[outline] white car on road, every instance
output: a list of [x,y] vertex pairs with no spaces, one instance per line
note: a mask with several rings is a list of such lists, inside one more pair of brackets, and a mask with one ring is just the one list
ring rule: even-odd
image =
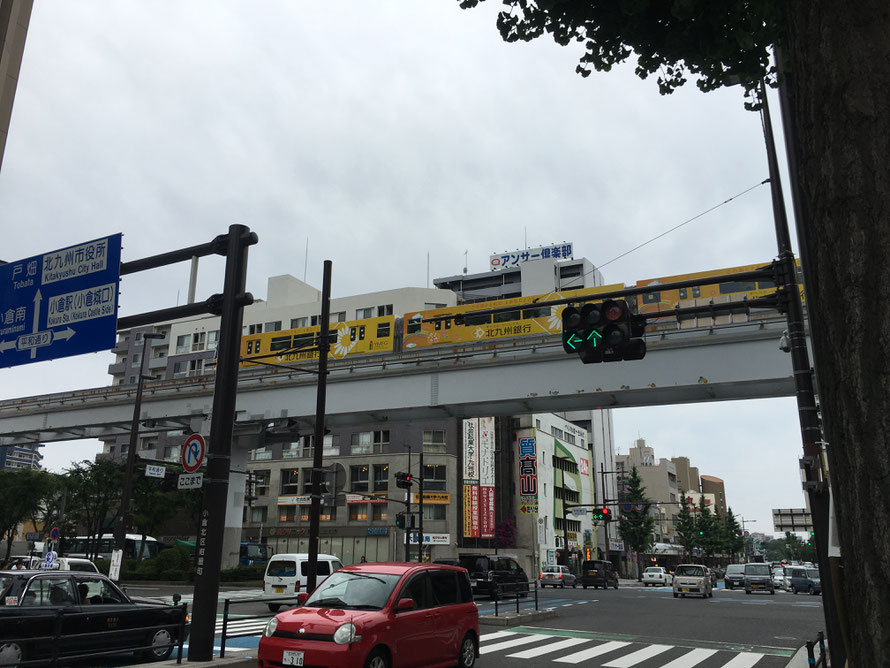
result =
[[673,577],[664,567],[648,567],[643,573],[643,582],[645,586],[670,586],[673,582]]

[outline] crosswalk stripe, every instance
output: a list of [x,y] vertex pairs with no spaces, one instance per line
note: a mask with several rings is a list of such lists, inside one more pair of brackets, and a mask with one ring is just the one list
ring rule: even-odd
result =
[[516,632],[508,631],[499,631],[481,635],[480,640],[483,642],[505,637],[512,637],[517,635]]
[[498,651],[536,642],[540,642],[553,636],[548,636],[535,634],[533,635],[516,638],[485,646],[480,649],[480,654]]
[[582,661],[625,647],[631,643],[620,641],[611,641],[599,646],[587,649],[556,659],[555,662],[576,664]]
[[621,658],[603,664],[604,668],[629,668],[650,658],[673,648],[673,646],[655,644],[643,648]]
[[750,668],[756,664],[764,655],[755,653],[745,652],[737,655],[722,668]]
[[692,668],[711,656],[717,653],[717,650],[697,648],[663,666],[662,668]]
[[582,638],[569,638],[540,647],[530,649],[508,655],[509,658],[518,658],[525,659],[534,658],[546,654],[562,650],[574,646],[590,642],[590,640]]

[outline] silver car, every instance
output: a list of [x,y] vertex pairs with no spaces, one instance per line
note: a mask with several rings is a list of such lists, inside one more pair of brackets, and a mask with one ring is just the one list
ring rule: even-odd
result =
[[540,575],[540,583],[542,588],[548,586],[565,588],[567,586],[576,587],[576,577],[566,566],[554,565],[542,567]]
[[710,573],[708,568],[699,564],[681,564],[674,570],[673,591],[673,598],[680,596],[684,597],[688,594],[700,595],[704,598],[713,597]]

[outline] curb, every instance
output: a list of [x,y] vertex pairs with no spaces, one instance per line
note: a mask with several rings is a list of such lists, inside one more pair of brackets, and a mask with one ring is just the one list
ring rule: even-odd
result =
[[518,614],[514,612],[508,612],[498,616],[490,615],[479,615],[479,625],[504,627],[522,625],[526,623],[556,617],[556,611],[553,607],[541,610],[528,612],[521,612]]

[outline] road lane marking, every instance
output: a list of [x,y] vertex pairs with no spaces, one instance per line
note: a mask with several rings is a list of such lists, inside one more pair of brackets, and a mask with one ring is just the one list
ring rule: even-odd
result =
[[644,648],[625,656],[607,663],[603,664],[604,668],[629,668],[650,658],[674,648],[672,646],[655,644]]
[[554,660],[555,662],[577,664],[588,659],[610,652],[611,652],[631,644],[627,642],[615,641],[611,641],[601,645],[574,653]]
[[574,646],[590,642],[589,640],[581,638],[568,638],[562,640],[539,647],[508,655],[509,658],[520,658],[525,659],[534,658],[546,654],[562,650]]

